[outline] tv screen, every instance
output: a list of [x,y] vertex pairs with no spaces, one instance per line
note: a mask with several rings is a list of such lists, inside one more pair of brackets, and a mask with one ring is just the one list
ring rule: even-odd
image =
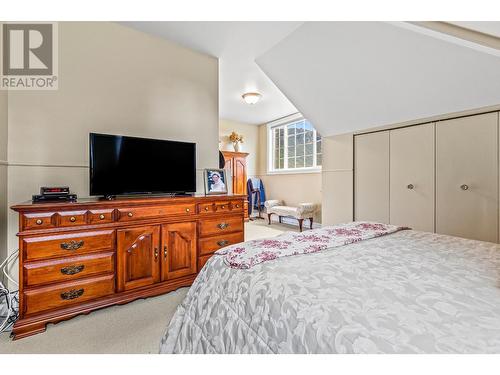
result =
[[196,144],[192,143],[122,136],[90,133],[90,195],[102,195],[109,196],[113,195],[136,194],[183,193],[196,191]]

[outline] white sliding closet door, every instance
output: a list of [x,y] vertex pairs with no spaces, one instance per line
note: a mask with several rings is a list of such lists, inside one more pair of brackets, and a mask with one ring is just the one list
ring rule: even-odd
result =
[[436,231],[440,233],[493,242],[497,242],[498,228],[498,117],[497,113],[491,113],[438,122],[436,126]]
[[434,148],[434,123],[393,130],[390,131],[390,220],[391,224],[408,226],[415,230],[434,232],[434,190],[435,184],[434,179],[435,175],[434,168],[435,161]]
[[389,131],[374,133],[356,136],[355,137],[355,220],[359,220],[376,221],[385,223],[389,223]]

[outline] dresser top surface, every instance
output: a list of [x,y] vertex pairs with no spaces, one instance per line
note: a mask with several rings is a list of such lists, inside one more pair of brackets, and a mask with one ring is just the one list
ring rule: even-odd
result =
[[103,198],[81,198],[73,202],[38,202],[26,201],[12,206],[11,209],[18,212],[27,211],[36,211],[59,210],[72,209],[77,210],[91,207],[95,208],[118,207],[140,205],[174,204],[185,203],[206,202],[233,199],[241,199],[246,198],[246,195],[231,194],[217,195],[210,195],[198,194],[200,195],[171,197],[161,196],[157,196],[121,197],[117,197],[111,200],[107,200]]

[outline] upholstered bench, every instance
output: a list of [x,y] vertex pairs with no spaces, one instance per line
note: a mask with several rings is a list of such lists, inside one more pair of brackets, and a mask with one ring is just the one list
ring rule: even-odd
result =
[[264,205],[268,215],[269,225],[271,224],[271,215],[274,214],[279,217],[279,222],[282,223],[282,217],[293,217],[297,219],[299,224],[299,228],[302,233],[303,223],[304,219],[309,219],[310,223],[310,227],[312,230],[314,211],[315,213],[315,205],[312,203],[301,203],[298,207],[288,206],[284,205],[283,201],[277,200],[267,200]]

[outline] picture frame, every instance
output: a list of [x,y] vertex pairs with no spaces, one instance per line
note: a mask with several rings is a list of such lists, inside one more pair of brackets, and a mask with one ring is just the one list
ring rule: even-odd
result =
[[226,172],[224,169],[212,168],[204,169],[205,195],[228,195],[228,181],[226,176]]

